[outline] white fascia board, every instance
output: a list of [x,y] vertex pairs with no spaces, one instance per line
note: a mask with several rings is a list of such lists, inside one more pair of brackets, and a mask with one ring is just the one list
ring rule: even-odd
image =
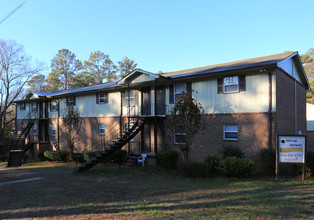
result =
[[150,76],[151,78],[155,79],[161,77],[158,75],[144,70],[138,69],[135,70],[129,74],[119,81],[118,82],[119,86],[120,85],[124,84],[126,80],[134,75],[134,74],[139,73],[145,74]]

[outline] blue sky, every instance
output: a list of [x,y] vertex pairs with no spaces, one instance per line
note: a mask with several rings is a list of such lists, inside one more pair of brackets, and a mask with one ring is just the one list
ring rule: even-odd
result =
[[[236,0],[204,1],[196,0],[192,1],[176,0],[133,0],[29,0],[26,4],[0,25],[0,38],[6,40],[11,39],[23,45],[26,53],[36,60],[44,62],[48,68],[45,73],[49,72],[50,61],[56,54],[59,49],[66,48],[75,53],[80,60],[86,60],[91,52],[98,50],[110,55],[111,59],[115,62],[126,56],[136,61],[139,68],[153,72],[161,71],[165,72],[214,64],[273,54],[289,51],[298,51],[303,55],[309,48],[314,47],[314,30],[313,26],[314,14],[314,1],[310,0],[299,1],[281,0]],[[22,0],[0,0],[0,20],[22,2]]]

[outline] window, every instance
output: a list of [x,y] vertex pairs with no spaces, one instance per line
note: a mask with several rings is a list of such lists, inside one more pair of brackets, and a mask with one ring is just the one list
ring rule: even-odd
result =
[[99,134],[105,134],[105,124],[99,124]]
[[57,125],[53,124],[51,126],[51,136],[56,136],[56,126]]
[[56,99],[52,99],[51,102],[50,110],[51,112],[58,111],[58,104]]
[[224,77],[223,80],[223,87],[224,93],[228,93],[237,92],[239,91],[239,83],[238,76],[234,76],[230,77]]
[[32,102],[32,113],[36,113],[37,111],[37,102]]
[[37,125],[35,123],[33,126],[33,135],[37,135]]
[[224,125],[224,131],[223,138],[226,140],[238,140],[238,125]]
[[70,96],[72,97],[68,97],[67,100],[67,105],[70,106],[75,106],[76,105],[76,101],[74,96]]
[[20,103],[20,110],[23,111],[25,110],[25,103]]
[[173,86],[175,86],[174,91],[175,103],[178,101],[182,94],[182,92],[186,92],[186,83],[178,83]]
[[108,93],[101,93],[97,94],[97,104],[103,104],[108,103]]
[[217,80],[217,92],[218,94],[225,93],[233,93],[243,91],[247,90],[246,89],[246,80],[244,75],[239,75],[241,76],[235,76],[219,78]]
[[186,135],[185,131],[184,126],[180,125],[176,125],[175,127],[174,142],[176,144],[186,144]]
[[126,91],[125,98],[126,105],[129,106],[127,105],[134,106],[135,104],[135,90],[130,90],[128,91],[130,92]]

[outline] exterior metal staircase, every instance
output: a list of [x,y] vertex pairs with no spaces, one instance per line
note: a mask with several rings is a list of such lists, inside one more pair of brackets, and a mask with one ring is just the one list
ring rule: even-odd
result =
[[22,133],[17,136],[12,138],[10,143],[9,156],[8,163],[7,167],[14,167],[21,166],[22,164],[23,156],[26,151],[34,144],[30,142],[26,144],[25,145],[25,140],[30,131],[34,124],[34,122],[29,122],[22,132]]
[[[130,126],[132,124],[134,125],[129,129],[125,131],[120,136],[120,128],[116,126],[114,126],[115,130],[112,131],[107,135],[112,137],[111,138],[106,144],[105,142],[105,150],[96,155],[96,157],[92,158],[92,160],[86,162],[79,167],[74,170],[76,173],[80,172],[85,171],[93,167],[97,164],[101,162],[105,159],[112,155],[112,154],[120,149],[126,144],[134,138],[143,128],[145,124],[145,119],[140,117],[133,117],[133,120],[136,119],[135,123],[134,121],[130,122]],[[117,135],[112,135],[111,133],[115,133]]]

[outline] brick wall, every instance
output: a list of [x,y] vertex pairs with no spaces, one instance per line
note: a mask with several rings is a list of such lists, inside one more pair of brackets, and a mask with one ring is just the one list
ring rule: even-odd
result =
[[[196,161],[201,162],[206,155],[211,154],[217,154],[221,156],[221,149],[223,145],[235,145],[240,147],[245,151],[245,156],[258,161],[258,154],[259,149],[268,148],[268,140],[269,132],[268,125],[269,127],[268,113],[240,113],[238,114],[212,114],[203,116],[203,121],[205,124],[205,129],[199,132],[195,137],[190,152],[190,161]],[[238,140],[235,141],[223,139],[223,124],[238,124]],[[173,143],[172,131],[167,130],[167,138],[168,147],[181,153],[177,145],[176,147]],[[272,142],[275,145],[275,134],[273,129]],[[275,126],[273,119],[273,127]],[[273,118],[275,114],[272,114]]]
[[296,85],[297,113],[297,124],[295,124],[295,80],[287,74],[280,70],[281,69],[276,69],[276,134],[295,134],[295,130],[301,130],[303,134],[306,134],[306,89],[301,85],[297,81]]

